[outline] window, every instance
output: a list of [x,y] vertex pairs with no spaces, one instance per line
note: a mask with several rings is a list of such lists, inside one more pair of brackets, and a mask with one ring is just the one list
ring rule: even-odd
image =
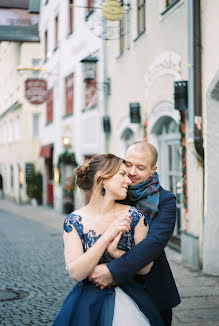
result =
[[91,13],[93,10],[93,0],[87,0],[87,14]]
[[14,172],[13,165],[11,165],[10,168],[10,180],[11,192],[13,192],[14,184]]
[[21,117],[17,116],[15,122],[15,132],[14,130],[15,134],[15,140],[19,140],[20,138],[20,118]]
[[174,0],[166,0],[166,7],[167,7],[173,3],[174,2],[176,1]]
[[54,50],[56,50],[58,47],[58,35],[59,23],[58,14],[55,19],[55,46]]
[[145,30],[145,0],[137,0],[137,31],[138,35],[142,34]]
[[47,124],[53,121],[53,89],[51,89],[48,91],[47,100],[47,106],[46,111],[47,109],[46,116],[46,122]]
[[119,55],[123,53],[124,49],[124,21],[122,18],[119,22],[120,26],[120,31],[119,46]]
[[73,104],[74,96],[73,98],[74,86],[74,76],[75,75],[71,74],[69,76],[65,78],[65,95],[66,99],[65,108],[65,114],[68,115],[73,113]]
[[35,138],[39,137],[39,122],[40,114],[38,113],[34,113],[33,115],[33,119],[32,121],[33,125],[32,134],[33,138]]
[[162,15],[166,13],[166,11],[167,11],[171,8],[178,2],[181,0],[163,0],[163,12],[161,13]]
[[73,29],[73,0],[69,0],[69,33],[72,33]]
[[94,107],[97,103],[97,88],[96,77],[95,79],[89,80],[85,80],[85,108],[89,108]]
[[44,38],[44,56],[45,60],[47,60],[48,50],[48,33],[49,32],[45,31]]

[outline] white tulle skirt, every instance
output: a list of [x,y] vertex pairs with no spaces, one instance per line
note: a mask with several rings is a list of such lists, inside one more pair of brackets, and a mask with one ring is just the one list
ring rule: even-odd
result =
[[126,326],[130,325],[137,326],[150,326],[149,320],[148,320],[145,316],[140,310],[134,300],[127,295],[121,288],[117,286],[115,289],[115,300],[114,313],[113,322],[112,326]]

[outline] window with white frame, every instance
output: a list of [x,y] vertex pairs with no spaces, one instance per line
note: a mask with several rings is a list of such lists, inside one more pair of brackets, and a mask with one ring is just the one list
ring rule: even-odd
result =
[[69,34],[73,32],[73,25],[74,25],[73,21],[73,17],[74,9],[73,11],[74,0],[68,0],[68,5],[69,17],[68,32]]
[[59,43],[59,34],[58,36],[59,32],[59,17],[58,14],[55,18],[55,45],[54,49],[55,51],[58,47]]
[[40,114],[38,113],[33,113],[32,118],[32,134],[33,138],[35,138],[39,137],[39,130]]
[[65,115],[68,115],[73,113],[74,99],[74,75],[72,72],[70,75],[65,78]]
[[137,33],[138,35],[142,34],[145,30],[146,13],[145,12],[145,0],[137,0]]
[[120,33],[119,42],[119,55],[121,55],[123,53],[124,49],[124,18],[122,18],[119,22],[120,25],[119,26]]

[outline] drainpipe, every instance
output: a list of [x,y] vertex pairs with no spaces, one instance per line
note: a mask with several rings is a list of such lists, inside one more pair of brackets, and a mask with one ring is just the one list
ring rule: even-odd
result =
[[[104,108],[103,112],[105,117],[109,116],[108,115],[108,89],[107,70],[107,41],[105,37],[106,37],[106,27],[107,29],[105,18],[104,20],[104,16],[102,19],[103,37],[102,43],[103,51],[103,94],[104,98],[103,99],[103,104]],[[104,149],[107,154],[109,151],[109,132],[104,131],[105,136]]]
[[194,106],[193,127],[194,133],[193,133],[195,149],[203,161],[204,159],[203,137],[202,134],[202,91],[201,80],[202,78],[201,67],[201,19],[200,0],[193,0],[188,2],[192,8],[192,23],[193,27],[192,34],[192,42],[191,46],[193,51],[193,79],[192,77],[193,85],[190,86],[193,88],[193,95],[194,93],[193,100]]
[[[188,40],[189,44],[188,49],[189,77],[188,90],[189,112],[188,110],[189,133],[189,137],[194,140],[194,148],[198,156],[202,160],[203,174],[203,189],[204,187],[204,171],[204,150],[203,146],[202,125],[202,87],[201,82],[202,78],[201,67],[201,10],[200,0],[188,0]],[[202,258],[199,253],[199,260],[200,268],[202,265]],[[203,191],[203,213],[204,211],[204,204],[205,200]],[[200,249],[203,243],[200,243]]]

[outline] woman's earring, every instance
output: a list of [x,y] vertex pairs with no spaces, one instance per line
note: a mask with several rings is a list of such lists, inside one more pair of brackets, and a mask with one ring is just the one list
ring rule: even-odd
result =
[[104,198],[106,192],[105,187],[104,189],[104,185],[103,187],[102,185],[101,194]]

